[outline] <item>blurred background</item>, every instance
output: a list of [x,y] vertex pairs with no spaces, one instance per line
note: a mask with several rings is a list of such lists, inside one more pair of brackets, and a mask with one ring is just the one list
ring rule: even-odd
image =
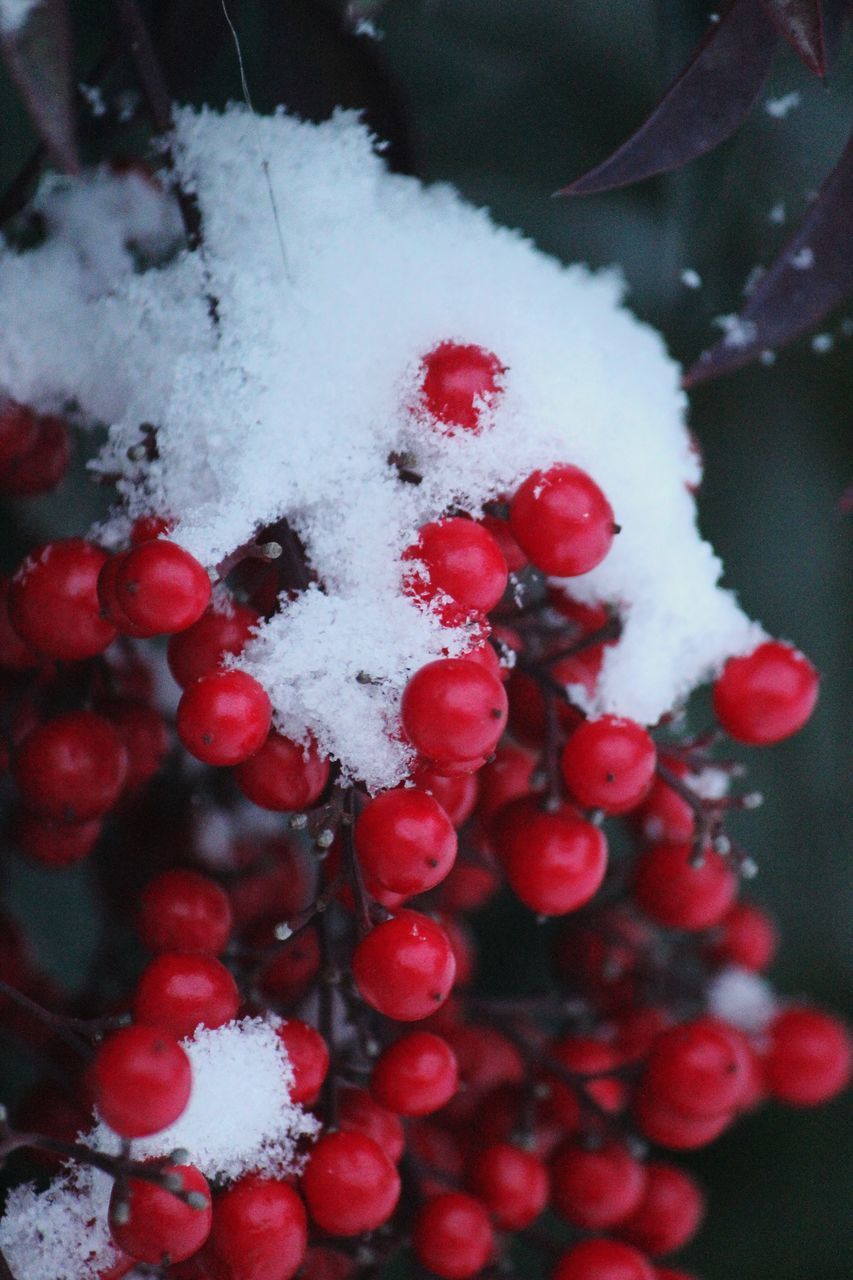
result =
[[[773,74],[746,124],[732,140],[678,174],[600,196],[565,201],[551,194],[605,156],[640,122],[708,27],[708,0],[394,0],[360,7],[369,24],[358,37],[342,33],[339,8],[312,0],[231,0],[255,105],[263,111],[278,103],[317,119],[339,104],[366,109],[374,130],[391,140],[390,162],[429,181],[446,181],[560,260],[621,267],[631,308],[662,331],[674,356],[688,364],[720,334],[714,317],[739,311],[753,269],[771,262],[844,147],[853,107],[853,39],[824,87],[781,47]],[[853,987],[850,771],[851,675],[850,516],[842,513],[842,496],[851,479],[850,421],[853,402],[853,303],[770,365],[746,369],[691,394],[691,422],[706,459],[699,517],[746,609],[772,632],[799,644],[823,673],[822,699],[814,719],[797,738],[765,754],[743,750],[767,805],[740,822],[739,833],[761,867],[750,893],[776,912],[784,943],[771,977],[785,993],[806,994],[849,1015]],[[712,1190],[709,1222],[682,1262],[707,1280],[848,1280],[853,1274],[849,1100],[812,1112],[764,1109],[689,1161]],[[44,964],[62,981],[80,979],[94,943],[87,868],[52,874],[3,858],[4,901],[32,932]],[[164,0],[147,6],[176,98],[221,104],[240,95],[236,55],[216,0]],[[6,570],[33,539],[83,529],[103,498],[87,483],[80,458],[57,496],[6,507],[1,526]],[[0,190],[5,190],[36,142],[12,87],[0,71]],[[78,75],[84,81],[110,39],[109,3],[73,3]],[[89,119],[83,133],[86,158],[145,153],[145,129]],[[1,1045],[0,1096],[12,1101],[28,1081],[27,1062]],[[506,933],[483,939],[497,966],[506,959]],[[691,289],[681,277],[689,268],[702,282]]]

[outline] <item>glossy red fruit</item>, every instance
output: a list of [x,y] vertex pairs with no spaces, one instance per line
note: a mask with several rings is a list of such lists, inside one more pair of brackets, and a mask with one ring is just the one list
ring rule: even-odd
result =
[[561,1256],[552,1274],[552,1280],[655,1280],[655,1272],[651,1265],[641,1253],[630,1246],[614,1240],[592,1238],[580,1242]]
[[103,618],[97,591],[98,575],[108,556],[102,549],[80,538],[72,538],[45,544],[31,553],[13,576],[8,595],[9,620],[26,645],[36,653],[55,660],[78,661],[100,654],[116,637],[115,628]]
[[479,522],[491,535],[498,545],[504,557],[509,572],[517,574],[525,568],[528,562],[527,557],[513,536],[507,519],[503,519],[490,515],[484,515]]
[[445,932],[435,921],[420,913],[405,909],[397,912],[394,917],[374,928],[356,947],[352,961],[353,976],[361,994],[368,1004],[386,1016],[401,1021],[417,1021],[435,1012],[448,997],[454,982],[456,966],[452,948]]
[[334,1236],[351,1236],[374,1230],[386,1222],[395,1209],[400,1193],[400,1178],[388,1155],[370,1138],[358,1132],[341,1131],[324,1134],[313,1147],[302,1180],[302,1187],[311,1217],[321,1229]]
[[478,664],[462,659],[438,659],[421,668],[409,681],[404,691],[401,708],[403,725],[408,738],[420,753],[435,764],[446,765],[481,760],[495,749],[506,725],[507,698],[501,682]]
[[83,822],[102,816],[115,804],[125,783],[128,763],[127,752],[114,727],[101,716],[87,711],[74,711],[58,716],[38,726],[26,737],[16,753],[13,765],[14,776],[25,805],[33,812],[57,822]]
[[504,807],[513,801],[532,794],[535,789],[533,781],[537,758],[534,753],[512,743],[504,743],[499,746],[494,758],[480,772],[478,778],[479,795],[477,807],[479,817],[486,829],[490,831]]
[[276,1033],[284,1048],[295,1079],[289,1093],[292,1102],[301,1105],[311,1105],[318,1097],[329,1067],[329,1054],[326,1042],[321,1034],[310,1025],[297,1019],[290,1019],[276,1027]]
[[464,608],[480,614],[488,613],[500,600],[506,588],[508,573],[504,556],[492,535],[477,522],[459,517],[449,517],[421,527],[417,541],[403,553],[403,562],[413,562],[413,569],[405,575],[406,588],[415,597],[427,603],[442,593]]
[[793,647],[780,641],[766,641],[748,655],[729,659],[714,686],[714,711],[721,725],[733,738],[750,745],[766,745],[778,742],[796,733],[809,719],[816,703],[819,689],[819,676],[807,658]]
[[[636,820],[645,839],[651,843],[683,843],[693,839],[695,828],[695,812],[682,797],[660,777],[656,776],[648,793],[636,813]],[[679,778],[686,778],[689,773],[688,766],[681,760],[672,757],[662,756],[661,763]]]
[[394,892],[408,896],[428,891],[443,880],[453,866],[457,849],[456,833],[448,817],[436,799],[418,788],[395,788],[379,795],[367,804],[355,823],[356,850],[365,875]]
[[220,668],[224,657],[241,653],[256,626],[260,621],[260,613],[235,599],[221,597],[217,595],[199,619],[192,626],[170,637],[168,648],[168,663],[175,680],[185,689],[196,680]]
[[650,1162],[646,1167],[645,1189],[640,1203],[631,1215],[619,1224],[618,1234],[629,1243],[654,1257],[662,1256],[679,1250],[693,1238],[704,1216],[704,1196],[698,1184],[690,1174],[678,1167],[660,1162]]
[[611,506],[598,486],[587,473],[572,465],[558,464],[545,471],[534,471],[520,486],[510,506],[511,533],[534,565],[547,574],[558,577],[572,577],[589,572],[604,559],[611,547],[616,527]]
[[166,1258],[172,1263],[181,1262],[199,1250],[209,1235],[212,1218],[210,1190],[206,1180],[196,1167],[191,1165],[166,1165],[164,1172],[167,1176],[180,1178],[181,1190],[198,1198],[198,1204],[189,1204],[166,1188],[153,1182],[137,1178],[129,1178],[126,1183],[116,1182],[111,1196],[109,1216],[110,1230],[114,1243],[125,1253],[137,1261],[155,1264]]
[[658,1102],[685,1115],[701,1118],[733,1111],[739,1106],[750,1077],[750,1058],[748,1045],[742,1032],[718,1019],[702,1017],[664,1030],[655,1039],[647,1064],[644,1079],[645,1089]]
[[165,952],[158,955],[149,963],[138,982],[133,1007],[135,1020],[139,1023],[164,1028],[179,1040],[191,1036],[200,1024],[211,1029],[224,1025],[236,1016],[240,1001],[238,989],[230,972],[214,956],[198,954]]
[[709,953],[714,963],[722,965],[735,965],[752,972],[763,972],[770,964],[776,952],[778,937],[774,923],[766,911],[750,903],[735,903],[728,911],[718,926]]
[[786,1008],[772,1022],[768,1034],[769,1043],[764,1062],[766,1084],[773,1097],[794,1106],[815,1106],[830,1100],[844,1088],[851,1076],[851,1038],[845,1026],[837,1019],[821,1010],[802,1005]]
[[468,1179],[471,1189],[486,1207],[500,1229],[511,1231],[524,1230],[542,1213],[548,1201],[549,1181],[546,1166],[537,1155],[506,1142],[496,1142],[474,1156],[469,1168]]
[[385,1107],[398,1114],[408,1116],[423,1116],[431,1114],[445,1105],[456,1092],[458,1085],[458,1068],[455,1054],[445,1039],[430,1032],[416,1031],[403,1036],[385,1049],[375,1063],[371,1084],[371,1090],[375,1098]]
[[80,823],[62,823],[23,811],[18,816],[15,825],[15,833],[18,843],[25,854],[35,860],[49,866],[62,867],[73,865],[88,855],[96,843],[102,829],[102,821],[98,818]]
[[417,768],[412,775],[412,780],[421,789],[432,795],[437,800],[455,828],[461,827],[472,814],[477,800],[478,790],[478,779],[472,775],[462,775],[455,777],[447,777],[436,774],[425,768]]
[[27,453],[37,441],[39,432],[37,415],[30,408],[5,399],[0,402],[0,470]]
[[520,799],[504,810],[498,836],[498,847],[510,885],[521,900],[532,910],[542,915],[560,915],[576,909],[591,899],[602,883],[607,865],[607,843],[600,829],[578,817],[575,812],[567,808],[551,812],[540,809],[535,799]]
[[294,1188],[279,1180],[249,1174],[243,1176],[217,1196],[214,1203],[212,1227],[208,1249],[213,1260],[215,1280],[290,1280],[304,1260],[307,1242],[307,1217],[302,1201]]
[[605,1112],[616,1115],[625,1103],[626,1086],[615,1073],[624,1060],[620,1048],[612,1043],[590,1036],[571,1035],[559,1038],[550,1046],[548,1055],[570,1071],[583,1079],[581,1089],[572,1089],[565,1081],[545,1075],[551,1088],[550,1110],[564,1103],[563,1094],[569,1091],[573,1098],[568,1104],[569,1115],[576,1111],[578,1094],[588,1097]]
[[184,1111],[191,1092],[191,1068],[188,1056],[173,1037],[156,1027],[131,1026],[112,1033],[99,1047],[89,1073],[89,1081],[95,1104],[103,1119],[116,1133],[126,1138],[144,1137],[160,1131],[173,1123]]
[[22,639],[10,620],[8,606],[8,599],[11,581],[7,576],[0,576],[0,670],[8,672],[18,672],[34,668],[39,665],[39,658]]
[[734,1111],[702,1116],[689,1116],[668,1106],[649,1090],[641,1086],[635,1097],[633,1107],[634,1118],[641,1133],[647,1138],[658,1145],[675,1150],[693,1150],[706,1146],[722,1134],[731,1124],[735,1117]]
[[412,1243],[417,1260],[433,1274],[445,1280],[466,1280],[481,1270],[493,1255],[495,1243],[488,1212],[484,1204],[470,1195],[457,1192],[446,1192],[427,1201],[416,1217],[412,1234]]
[[366,1090],[353,1087],[345,1087],[339,1091],[338,1106],[338,1125],[341,1130],[359,1133],[370,1138],[396,1163],[402,1158],[405,1149],[406,1135],[403,1124],[398,1115],[377,1103]]
[[648,792],[653,780],[657,756],[654,743],[646,730],[634,721],[606,714],[598,719],[585,721],[570,736],[561,757],[561,768],[567,787],[580,804],[612,814],[625,813],[637,806]]
[[153,707],[140,700],[128,698],[101,699],[97,704],[97,711],[106,717],[115,728],[127,751],[128,765],[126,784],[127,788],[138,788],[144,786],[158,773],[170,747],[170,738],[163,716]]
[[211,590],[210,578],[202,565],[182,547],[165,539],[157,539],[139,544],[122,558],[116,575],[115,592],[119,606],[132,624],[152,634],[170,634],[184,630],[199,620],[209,602]]
[[634,895],[638,904],[652,920],[669,927],[690,930],[706,929],[721,922],[737,894],[738,879],[726,861],[712,849],[705,850],[701,865],[694,865],[692,843],[652,845],[638,860],[635,873]]
[[493,405],[501,389],[504,367],[494,354],[478,345],[444,341],[426,355],[422,365],[421,396],[422,403],[428,414],[445,428],[444,434],[453,434],[454,427],[476,432],[480,428],[483,409]]
[[137,928],[144,946],[155,952],[184,952],[217,955],[223,951],[229,939],[232,925],[232,912],[229,897],[222,888],[206,876],[191,870],[176,869],[165,872],[148,883],[141,896]]
[[71,440],[68,428],[63,419],[53,416],[44,416],[37,419],[37,435],[32,447],[0,468],[0,491],[12,497],[29,497],[48,492],[58,486],[66,472],[71,453]]
[[234,776],[238,786],[246,797],[261,808],[279,812],[298,811],[311,807],[320,797],[328,781],[329,759],[322,755],[313,741],[305,746],[272,731],[260,749],[236,768]]
[[238,670],[214,671],[198,679],[184,691],[178,706],[176,721],[178,736],[185,747],[197,758],[210,765],[233,766],[242,763],[260,749],[266,741],[271,724],[272,708],[267,692],[251,675]]
[[612,1141],[589,1149],[571,1139],[558,1148],[551,1161],[552,1204],[556,1211],[569,1222],[586,1230],[608,1229],[624,1219],[638,1207],[644,1192],[646,1177],[644,1167],[622,1144]]

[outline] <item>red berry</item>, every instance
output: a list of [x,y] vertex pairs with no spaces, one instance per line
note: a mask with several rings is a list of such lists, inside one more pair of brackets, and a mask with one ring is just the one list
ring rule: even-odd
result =
[[192,626],[170,637],[168,648],[168,663],[175,680],[185,689],[197,679],[220,668],[224,656],[240,654],[261,617],[257,611],[236,600],[215,597],[201,617]]
[[195,756],[206,764],[223,766],[240,764],[260,749],[267,739],[271,722],[272,710],[268,694],[253,677],[239,670],[213,672],[196,680],[184,692],[178,705],[176,727],[181,742]]
[[656,1101],[687,1116],[702,1118],[732,1111],[740,1104],[750,1076],[750,1056],[748,1046],[741,1032],[718,1019],[704,1017],[663,1030],[655,1039],[646,1067],[645,1088]]
[[499,746],[494,758],[480,772],[477,779],[479,792],[477,808],[479,817],[486,829],[491,830],[494,822],[506,805],[513,801],[531,794],[535,789],[532,781],[538,757],[524,748],[508,742]]
[[212,1029],[223,1025],[235,1018],[239,1005],[239,993],[232,975],[217,959],[210,955],[166,952],[155,957],[147,966],[138,982],[133,1006],[135,1020],[139,1023],[166,1028],[177,1040],[191,1036],[200,1024]]
[[585,721],[571,734],[562,754],[561,769],[567,786],[577,801],[589,808],[601,809],[610,814],[623,814],[638,805],[650,788],[653,779],[657,756],[654,743],[646,730],[636,722],[606,714],[598,719]]
[[169,634],[186,629],[199,619],[209,602],[211,591],[210,579],[204,567],[182,547],[163,538],[140,544],[122,557],[116,576],[115,592],[118,605],[133,625],[152,634]]
[[508,699],[501,683],[477,663],[453,658],[434,661],[421,668],[409,681],[403,695],[401,711],[404,729],[416,749],[435,764],[458,764],[481,759],[495,750],[506,723]]
[[547,1170],[540,1157],[507,1142],[497,1142],[476,1155],[469,1170],[469,1182],[472,1190],[485,1205],[499,1227],[504,1230],[517,1231],[525,1229],[542,1213],[548,1201],[549,1183]]
[[464,1193],[446,1192],[427,1201],[416,1217],[412,1234],[413,1248],[418,1261],[431,1272],[445,1280],[466,1280],[481,1270],[492,1257],[495,1245],[493,1233],[487,1210],[482,1202]]
[[209,1247],[218,1280],[289,1280],[299,1268],[305,1255],[307,1242],[307,1218],[301,1199],[292,1187],[283,1182],[248,1173],[215,1198]]
[[82,823],[61,823],[22,811],[18,816],[15,827],[15,834],[22,851],[35,860],[49,866],[62,867],[72,865],[88,855],[96,843],[102,829],[102,821],[96,818]]
[[694,856],[692,844],[654,845],[642,855],[636,866],[634,893],[637,902],[650,918],[668,927],[695,930],[708,929],[723,918],[737,894],[737,877],[721,856],[711,849],[706,849],[700,865],[693,865]]
[[180,1179],[182,1191],[199,1198],[199,1204],[189,1204],[165,1187],[150,1181],[131,1177],[124,1183],[117,1181],[114,1185],[110,1202],[110,1231],[114,1242],[122,1251],[137,1261],[156,1264],[167,1258],[171,1263],[180,1262],[198,1251],[209,1235],[212,1218],[210,1190],[204,1176],[193,1165],[167,1165],[163,1172],[167,1177]]
[[750,745],[766,745],[781,741],[797,732],[809,720],[817,700],[819,683],[818,674],[805,656],[791,646],[780,641],[767,641],[748,655],[729,659],[714,686],[714,711],[721,725],[731,737]]
[[132,526],[128,537],[132,547],[160,538],[165,534],[169,534],[174,527],[174,522],[165,517],[155,514],[137,517]]
[[320,951],[316,929],[309,928],[301,931],[278,949],[262,971],[259,980],[260,989],[270,999],[285,1004],[296,1003],[304,997],[313,984],[320,967]]
[[560,915],[576,909],[591,899],[602,883],[607,865],[607,844],[601,830],[566,808],[553,812],[541,810],[534,799],[520,799],[504,810],[499,833],[499,849],[510,885],[521,900],[532,910],[542,915]]
[[718,926],[710,954],[714,962],[721,965],[735,965],[753,972],[761,972],[769,966],[775,953],[778,940],[774,923],[766,912],[753,904],[735,903],[728,911]]
[[102,566],[97,581],[97,594],[102,617],[124,635],[136,639],[149,638],[157,633],[153,629],[138,626],[131,621],[120,604],[117,592],[118,575],[127,553],[121,553],[108,558]]
[[323,1036],[311,1026],[297,1019],[291,1019],[277,1026],[277,1035],[284,1047],[294,1076],[294,1082],[290,1090],[290,1101],[302,1105],[311,1105],[317,1098],[329,1067],[329,1051]]
[[644,1167],[621,1144],[611,1141],[602,1146],[587,1148],[570,1140],[557,1150],[551,1162],[552,1204],[557,1212],[574,1225],[589,1230],[608,1228],[623,1220],[637,1208],[643,1195],[646,1177]]
[[395,1209],[400,1193],[400,1178],[394,1165],[384,1151],[370,1138],[361,1133],[340,1131],[324,1134],[314,1146],[302,1178],[302,1188],[312,1219],[323,1230],[332,1235],[351,1236],[374,1230],[386,1222]]
[[427,602],[442,593],[459,605],[476,613],[487,613],[499,602],[506,588],[508,575],[506,561],[494,538],[479,523],[459,517],[450,517],[422,526],[417,541],[403,553],[403,560],[417,562],[419,568],[407,575],[406,584],[411,594]]
[[476,345],[443,341],[424,358],[421,391],[423,404],[429,414],[450,429],[444,434],[452,434],[455,427],[476,432],[480,426],[480,420],[483,407],[491,407],[500,391],[505,368],[494,354]]
[[775,1018],[769,1029],[769,1044],[764,1063],[767,1088],[775,1098],[795,1106],[815,1106],[830,1100],[844,1088],[851,1076],[851,1039],[844,1025],[837,1019],[818,1009],[802,1006],[793,1006],[786,1009]]
[[646,1180],[644,1193],[639,1205],[629,1217],[619,1224],[618,1233],[628,1242],[652,1256],[661,1256],[679,1250],[693,1238],[704,1216],[704,1196],[694,1178],[678,1167],[653,1161],[646,1166]]
[[675,1150],[691,1150],[701,1148],[713,1141],[728,1128],[734,1118],[733,1111],[703,1116],[689,1116],[668,1106],[647,1088],[639,1088],[634,1101],[634,1118],[642,1134],[655,1144]]
[[183,1113],[189,1099],[191,1088],[191,1066],[185,1052],[173,1037],[155,1027],[131,1026],[113,1033],[100,1046],[90,1070],[90,1081],[94,1101],[103,1119],[116,1133],[127,1138],[144,1137],[168,1127]]
[[309,1247],[300,1275],[301,1280],[348,1280],[355,1268],[354,1260],[342,1252],[320,1245]]
[[394,917],[374,928],[356,947],[352,961],[353,976],[364,1000],[382,1014],[399,1021],[416,1021],[431,1015],[447,998],[454,982],[456,966],[452,948],[443,928],[427,916],[410,910],[400,910]]
[[508,521],[491,515],[484,515],[479,522],[483,528],[491,534],[503,554],[509,573],[519,573],[525,568],[528,562],[527,557],[513,536]]
[[616,528],[612,508],[597,484],[583,471],[572,465],[558,464],[545,471],[534,471],[521,485],[511,503],[510,520],[512,534],[534,565],[545,573],[557,577],[577,576],[593,570],[605,557],[610,549]]
[[355,839],[358,856],[366,876],[393,891],[408,896],[428,891],[443,880],[452,867],[456,857],[457,841],[455,830],[438,801],[419,788],[398,788],[384,792],[368,803],[355,824]]
[[395,1164],[402,1158],[405,1148],[406,1134],[399,1116],[380,1105],[365,1090],[353,1087],[346,1087],[339,1092],[338,1122],[339,1128],[344,1131],[359,1133],[372,1139]]
[[138,929],[141,940],[148,949],[155,952],[174,951],[217,955],[223,951],[229,939],[232,922],[231,902],[224,890],[206,876],[190,870],[175,869],[166,872],[149,882],[141,896]]
[[374,1066],[371,1088],[373,1094],[382,1105],[397,1114],[409,1116],[423,1116],[431,1114],[445,1105],[458,1089],[458,1069],[455,1055],[446,1040],[430,1032],[416,1031],[404,1036],[385,1049]]
[[35,441],[26,453],[20,454],[0,468],[0,490],[9,496],[18,497],[30,497],[50,491],[60,483],[67,469],[71,451],[71,440],[67,425],[62,419],[54,416],[45,416],[37,419],[37,435]]
[[9,614],[8,602],[11,580],[5,576],[0,576],[0,671],[19,672],[38,666],[39,662],[38,656],[28,647],[12,624]]
[[159,771],[170,745],[169,736],[163,716],[147,703],[132,698],[115,698],[98,701],[98,711],[106,717],[115,728],[127,751],[128,765],[126,784],[127,788],[138,788],[150,781]]
[[[636,818],[645,839],[653,843],[681,843],[692,840],[695,829],[695,814],[689,804],[660,777],[655,777],[651,787],[636,814]],[[660,762],[679,778],[686,778],[689,773],[688,765],[676,758],[664,756]]]
[[275,732],[271,732],[263,745],[247,760],[236,767],[234,776],[237,784],[246,797],[261,808],[282,812],[303,810],[315,804],[326,786],[329,772],[329,759],[321,755],[315,743],[311,741],[308,745],[297,743]]
[[469,774],[452,777],[447,777],[436,774],[424,768],[419,768],[412,774],[412,779],[420,789],[428,792],[437,800],[455,828],[461,827],[471,815],[476,804],[478,792],[478,779]]
[[115,629],[102,615],[97,590],[98,575],[108,556],[102,549],[78,537],[45,544],[31,553],[13,576],[8,597],[9,616],[15,630],[32,650],[49,658],[65,661],[77,661],[100,654],[115,637]]
[[654,1270],[646,1258],[634,1248],[616,1241],[594,1238],[582,1241],[561,1256],[552,1274],[552,1280],[655,1280]]
[[6,468],[9,464],[27,454],[36,442],[39,434],[38,419],[32,410],[27,407],[8,400],[3,400],[0,404],[0,469]]
[[86,710],[65,713],[36,727],[25,739],[17,751],[13,766],[15,779],[25,805],[36,813],[59,822],[81,822],[102,816],[114,805],[125,782],[128,762],[126,749],[112,725],[102,717]]
[[[603,1110],[612,1114],[621,1111],[625,1100],[625,1084],[613,1074],[623,1061],[623,1055],[617,1046],[591,1036],[572,1035],[560,1038],[551,1045],[548,1055],[565,1066],[571,1072],[583,1077],[582,1092]],[[572,1089],[564,1081],[548,1078],[551,1091],[550,1109],[563,1102],[563,1092],[571,1092],[573,1096],[568,1105],[570,1116],[577,1107],[577,1098],[580,1088]]]

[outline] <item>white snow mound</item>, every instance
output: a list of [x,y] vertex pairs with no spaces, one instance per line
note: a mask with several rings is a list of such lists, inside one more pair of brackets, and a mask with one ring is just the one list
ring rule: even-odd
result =
[[[400,555],[424,524],[455,506],[477,515],[486,501],[513,490],[532,469],[566,461],[585,468],[607,494],[622,530],[602,565],[569,585],[577,598],[614,604],[626,623],[620,642],[607,650],[598,689],[586,708],[653,723],[736,652],[751,650],[763,634],[718,584],[722,565],[697,531],[692,484],[699,467],[689,447],[678,370],[657,334],[624,309],[619,275],[559,264],[448,189],[389,174],[357,117],[343,112],[319,126],[280,116],[259,119],[234,106],[223,115],[179,111],[175,150],[183,183],[197,192],[204,228],[204,249],[141,272],[122,260],[119,201],[91,201],[94,227],[82,228],[83,201],[72,201],[77,248],[70,234],[54,234],[36,252],[0,254],[0,389],[37,407],[53,408],[73,396],[85,415],[112,425],[100,466],[119,475],[131,515],[155,510],[178,520],[173,537],[211,567],[263,526],[286,515],[303,540],[320,585],[281,607],[240,660],[271,692],[279,729],[303,741],[308,733],[372,789],[395,784],[408,772],[407,751],[394,733],[401,690],[414,670],[436,656],[465,649],[465,634],[443,630],[402,593]],[[445,339],[484,346],[508,366],[504,390],[479,433],[441,434],[416,410],[420,360]],[[156,424],[159,459],[151,464],[127,461],[143,422]],[[405,484],[387,460],[392,452],[413,454],[424,483]],[[261,162],[267,160],[280,220],[280,242]],[[100,239],[109,249],[110,285],[92,251]],[[209,297],[217,299],[219,324],[211,322]],[[63,207],[48,200],[56,227]]]

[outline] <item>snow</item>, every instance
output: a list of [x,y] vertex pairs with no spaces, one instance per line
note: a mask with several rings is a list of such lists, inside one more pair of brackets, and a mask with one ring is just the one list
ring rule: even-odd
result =
[[681,283],[686,287],[693,290],[701,288],[702,284],[702,279],[699,273],[694,269],[690,268],[686,268],[681,271],[680,276]]
[[[722,565],[697,530],[695,505],[687,486],[699,478],[685,428],[686,399],[661,338],[624,308],[619,273],[562,266],[448,189],[389,174],[356,116],[343,112],[319,126],[284,117],[256,118],[237,106],[223,115],[179,110],[174,148],[183,183],[198,194],[205,246],[141,272],[127,245],[138,233],[116,180],[100,170],[75,187],[49,188],[40,198],[54,234],[35,252],[0,254],[0,387],[46,411],[73,396],[89,419],[112,424],[100,467],[122,475],[119,488],[131,516],[154,510],[177,519],[173,536],[209,567],[285,514],[305,544],[318,584],[282,606],[245,650],[239,664],[262,680],[272,697],[278,729],[304,742],[309,735],[373,790],[404,778],[411,761],[397,734],[399,700],[409,675],[428,660],[465,651],[467,632],[443,628],[402,593],[400,556],[423,524],[455,505],[477,516],[487,501],[512,490],[532,469],[566,461],[586,469],[607,494],[622,530],[602,565],[567,585],[577,599],[612,603],[624,621],[621,640],[607,650],[600,681],[586,708],[654,723],[737,652],[748,652],[764,635],[719,585]],[[444,339],[477,343],[495,352],[507,367],[504,390],[477,433],[441,434],[417,406],[420,360]],[[158,461],[128,460],[144,421],[157,425]],[[421,485],[405,484],[387,460],[391,452],[413,454]],[[164,217],[151,219],[151,255],[168,242],[173,208],[163,199]],[[284,257],[273,217],[264,167],[279,211]],[[114,541],[126,530],[127,511],[115,520]],[[210,321],[210,295],[218,300],[219,325]]]
[[802,96],[799,91],[795,90],[775,98],[768,99],[764,105],[765,112],[774,119],[784,119],[801,104]]
[[[251,1170],[277,1177],[299,1168],[298,1141],[315,1135],[319,1122],[288,1099],[294,1076],[273,1019],[247,1018],[213,1030],[201,1029],[182,1043],[191,1061],[193,1077],[192,1095],[184,1113],[173,1125],[150,1138],[132,1142],[133,1159],[166,1155],[181,1147],[207,1178],[230,1181]],[[44,1193],[27,1184],[11,1192],[0,1228],[0,1245],[17,1280],[93,1280],[117,1258],[109,1238],[107,1212],[113,1181],[107,1174],[71,1165]],[[120,1139],[101,1122],[80,1139],[98,1151],[117,1153]]]
[[42,0],[0,0],[0,32],[14,37],[24,26],[33,10],[40,4]]
[[708,991],[708,1008],[710,1013],[753,1035],[764,1032],[777,1012],[777,999],[772,987],[767,981],[754,973],[736,966],[732,966],[723,970],[711,980]]

